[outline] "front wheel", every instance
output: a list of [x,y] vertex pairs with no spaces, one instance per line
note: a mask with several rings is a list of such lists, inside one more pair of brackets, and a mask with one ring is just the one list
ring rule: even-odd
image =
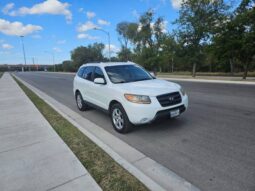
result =
[[111,107],[111,118],[112,124],[114,128],[117,132],[125,134],[131,131],[133,126],[131,122],[130,122],[126,113],[124,109],[121,104],[117,103]]
[[88,106],[87,105],[83,99],[83,98],[80,92],[77,92],[76,95],[76,102],[77,106],[80,111],[84,111],[88,110]]

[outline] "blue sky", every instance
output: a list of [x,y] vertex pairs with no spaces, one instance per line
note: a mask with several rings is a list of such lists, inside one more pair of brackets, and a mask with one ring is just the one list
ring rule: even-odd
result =
[[154,9],[156,16],[161,16],[167,21],[166,30],[171,31],[173,27],[171,23],[177,18],[180,0],[77,0],[73,1],[67,0],[31,0],[27,1],[15,0],[0,0],[0,64],[19,64],[24,63],[23,59],[21,42],[19,36],[24,35],[24,41],[27,59],[27,63],[31,65],[33,56],[36,64],[51,64],[51,54],[54,52],[56,63],[59,63],[70,58],[70,51],[78,46],[85,45],[97,42],[107,43],[107,39],[105,34],[99,31],[91,30],[95,26],[110,32],[111,37],[112,51],[117,51],[120,46],[118,39],[118,35],[116,32],[116,24],[122,21],[137,21],[139,15],[150,9]]

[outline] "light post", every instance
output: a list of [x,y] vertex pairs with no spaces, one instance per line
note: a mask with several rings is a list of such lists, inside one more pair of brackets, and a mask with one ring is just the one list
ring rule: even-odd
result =
[[55,71],[55,57],[54,52],[46,51],[44,52],[52,55],[52,60],[54,68],[54,73]]
[[24,59],[25,67],[26,69],[26,57],[24,44],[23,40],[24,36],[20,36],[22,46]]
[[100,28],[96,28],[95,26],[94,30],[102,31],[103,32],[107,35],[108,39],[108,53],[109,61],[111,61],[111,56],[110,43],[110,33]]
[[172,74],[174,71],[174,54],[175,52],[173,50],[172,55]]

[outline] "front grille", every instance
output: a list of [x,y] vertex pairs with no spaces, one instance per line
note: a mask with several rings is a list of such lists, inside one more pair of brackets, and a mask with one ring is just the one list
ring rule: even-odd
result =
[[182,102],[182,100],[181,96],[179,92],[174,92],[172,93],[160,95],[156,97],[163,108],[164,107],[170,106],[178,104]]

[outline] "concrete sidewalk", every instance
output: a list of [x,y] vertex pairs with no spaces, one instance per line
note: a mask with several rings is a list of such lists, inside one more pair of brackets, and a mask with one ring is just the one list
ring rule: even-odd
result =
[[91,190],[96,191],[101,189],[76,157],[72,152],[57,134],[46,120],[7,72],[0,79],[0,191],[7,191],[22,190],[31,191],[62,190],[70,191],[68,190],[79,191],[84,190],[88,191]]

